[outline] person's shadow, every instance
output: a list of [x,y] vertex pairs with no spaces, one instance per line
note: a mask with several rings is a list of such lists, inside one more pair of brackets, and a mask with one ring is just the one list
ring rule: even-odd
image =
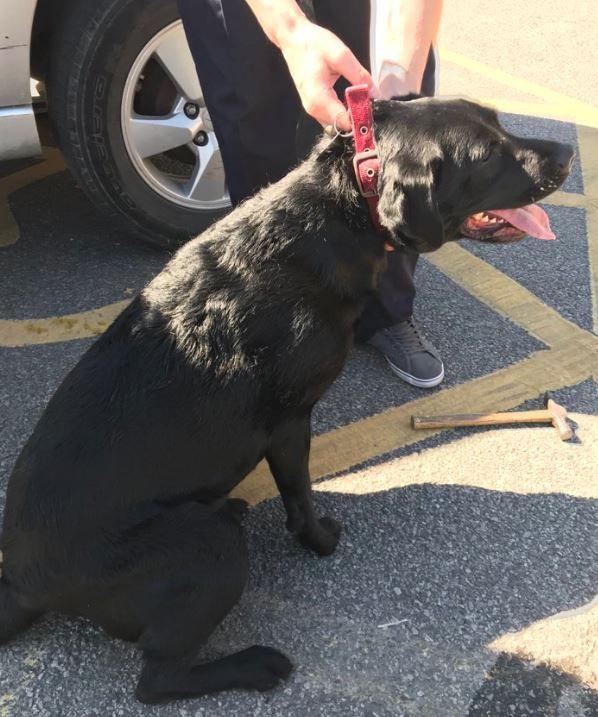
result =
[[[541,664],[532,664],[517,657],[502,653],[487,674],[486,678],[476,693],[469,707],[466,717],[503,717],[508,714],[517,717],[535,715],[546,717],[558,717],[561,699],[565,689],[578,686],[571,677]],[[585,716],[592,717],[598,714],[598,694],[586,688],[580,690],[580,706]]]

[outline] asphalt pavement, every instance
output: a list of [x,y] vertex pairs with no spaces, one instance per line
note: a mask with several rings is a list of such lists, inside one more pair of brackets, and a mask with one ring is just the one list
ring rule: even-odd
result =
[[[315,410],[313,466],[318,509],[339,519],[346,527],[335,556],[321,560],[304,551],[285,533],[283,509],[264,471],[243,489],[254,504],[247,521],[252,576],[241,602],[218,629],[202,653],[206,660],[256,643],[275,646],[289,655],[297,668],[287,683],[265,695],[236,692],[160,707],[142,707],[131,696],[141,661],[133,646],[108,638],[88,622],[49,615],[0,651],[0,716],[210,715],[421,717],[592,716],[598,713],[598,567],[598,371],[596,298],[592,286],[596,205],[596,129],[570,121],[509,114],[503,121],[518,132],[564,139],[577,145],[578,160],[563,192],[547,208],[558,238],[554,243],[527,240],[514,247],[478,247],[467,243],[419,263],[416,317],[445,360],[448,375],[443,386],[428,393],[399,382],[374,351],[356,347],[343,374]],[[96,311],[128,299],[165,265],[169,253],[146,246],[114,227],[91,206],[59,161],[44,171],[44,164],[57,158],[49,149],[44,159],[0,167],[0,502],[14,460],[53,391],[103,326]],[[406,418],[421,409],[487,406],[512,409],[538,405],[546,388],[574,414],[576,440],[561,444],[550,427],[412,434]]]

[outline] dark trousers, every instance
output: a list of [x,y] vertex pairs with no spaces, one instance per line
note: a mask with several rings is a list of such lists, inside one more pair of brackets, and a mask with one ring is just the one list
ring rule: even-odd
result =
[[[245,0],[177,0],[188,41],[196,66],[204,97],[220,147],[232,203],[236,204],[266,185],[281,178],[308,152],[321,130],[305,113],[281,53],[266,37]],[[380,284],[378,294],[368,302],[359,326],[358,337],[363,340],[378,330],[411,316],[415,294],[414,277],[417,255],[396,250],[388,254],[388,268]],[[370,67],[370,0],[304,0],[300,5],[320,25],[329,29],[347,44],[365,67]],[[431,50],[424,78],[422,93],[432,95],[434,91],[435,61]],[[347,84],[340,80],[336,88],[341,97]]]

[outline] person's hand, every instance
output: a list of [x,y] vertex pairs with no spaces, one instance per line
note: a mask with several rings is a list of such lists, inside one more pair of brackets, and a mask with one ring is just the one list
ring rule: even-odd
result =
[[348,47],[334,34],[323,28],[306,20],[293,29],[290,33],[280,40],[280,48],[283,54],[305,110],[323,126],[335,124],[338,130],[345,131],[352,129],[350,120],[344,106],[337,96],[333,88],[336,81],[342,76],[353,85],[366,84],[370,87],[372,96],[377,94],[371,75],[360,63]]

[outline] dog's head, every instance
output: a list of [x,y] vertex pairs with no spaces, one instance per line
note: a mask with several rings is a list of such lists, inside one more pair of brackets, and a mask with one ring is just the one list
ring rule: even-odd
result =
[[494,111],[470,101],[419,98],[408,101],[378,101],[374,103],[375,132],[381,161],[379,217],[395,243],[402,243],[420,253],[435,250],[445,242],[463,237],[492,242],[516,242],[528,234],[543,238],[552,238],[545,212],[533,204],[558,188],[568,175],[575,155],[570,145],[550,141],[512,136],[502,128]]

